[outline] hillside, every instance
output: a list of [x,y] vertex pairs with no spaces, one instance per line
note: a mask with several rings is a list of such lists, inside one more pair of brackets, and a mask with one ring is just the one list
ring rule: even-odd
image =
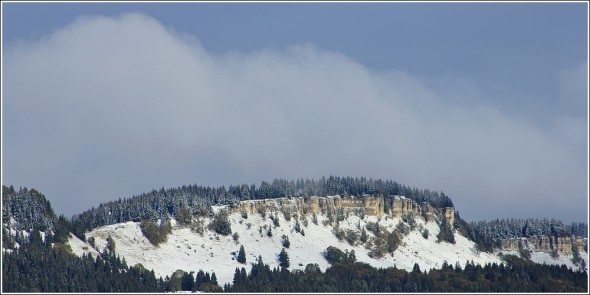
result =
[[[228,218],[232,233],[239,236],[236,242],[232,235],[223,236],[207,228],[214,218],[207,216],[193,218],[193,229],[188,225],[179,225],[175,219],[171,220],[172,230],[166,241],[156,246],[152,245],[142,233],[139,222],[129,222],[101,227],[86,233],[87,239],[94,238],[97,252],[102,252],[107,245],[107,239],[110,235],[116,244],[116,253],[124,257],[130,265],[139,264],[155,271],[157,276],[169,276],[178,269],[189,272],[202,270],[216,273],[220,284],[231,283],[236,269],[254,263],[259,256],[271,267],[279,267],[278,255],[283,247],[283,234],[290,240],[290,246],[286,250],[290,258],[290,269],[304,270],[309,263],[316,263],[324,272],[330,265],[323,255],[327,247],[333,246],[343,251],[354,252],[357,260],[379,268],[394,267],[411,272],[416,262],[422,270],[440,269],[444,263],[463,266],[469,261],[481,265],[489,263],[503,263],[498,254],[478,251],[478,246],[455,230],[453,234],[455,244],[436,239],[446,218],[443,214],[435,215],[429,222],[422,215],[410,214],[395,214],[397,206],[379,216],[366,214],[354,206],[343,212],[339,221],[337,207],[324,211],[316,209],[315,220],[312,206],[305,215],[302,208],[303,198],[243,201],[233,206],[213,206],[214,214],[224,210],[229,212]],[[395,234],[399,239],[392,252],[388,251],[387,238],[381,238],[388,234]],[[245,248],[247,265],[236,262],[236,256],[241,245]],[[328,200],[348,200],[338,197],[316,198],[328,204]],[[197,221],[203,224],[204,231],[200,234],[194,228]],[[541,262],[552,263],[567,260],[563,254],[561,260],[545,259]],[[360,239],[363,229],[368,237],[365,244]],[[382,243],[382,257],[378,257],[378,243]],[[74,252],[80,253],[81,243],[77,242]],[[568,267],[578,268],[569,261]],[[423,235],[427,229],[429,235]],[[380,229],[371,231],[376,226]]]
[[[473,280],[484,280],[488,290],[504,291],[517,290],[581,290],[580,280],[587,275],[588,255],[586,237],[575,236],[573,231],[582,232],[585,225],[580,223],[568,228],[552,221],[551,226],[560,230],[536,231],[524,237],[517,236],[519,221],[488,223],[480,223],[473,228],[460,217],[450,201],[391,195],[387,198],[380,194],[312,196],[246,200],[202,207],[182,202],[194,198],[186,195],[172,195],[161,189],[162,195],[155,199],[135,197],[128,200],[140,207],[117,208],[113,203],[85,212],[85,217],[70,222],[62,216],[56,217],[46,197],[34,189],[3,187],[3,241],[2,246],[3,276],[14,278],[3,290],[22,291],[131,291],[135,290],[156,291],[200,290],[259,291],[285,290],[356,291],[362,290],[451,291],[479,290]],[[373,284],[360,276],[354,286],[333,284],[334,276],[341,276],[349,268],[350,276],[368,272],[378,277],[385,273],[406,283]],[[125,212],[140,212],[138,208],[146,208],[146,200],[155,201],[166,208],[159,219],[153,218],[112,223],[112,220],[130,218]],[[526,278],[511,271],[525,264],[537,281],[524,280],[518,289],[504,288],[504,280],[521,280]],[[292,276],[289,280],[302,280],[314,274],[321,275],[322,283],[301,289],[296,284],[284,285],[281,276]],[[446,285],[436,279],[442,273],[459,277],[460,285]],[[470,271],[475,267],[493,278],[503,271],[502,280],[490,280],[487,275],[474,277]],[[484,230],[505,233],[510,228],[511,238],[499,239],[499,234],[486,236]],[[414,285],[408,276],[435,281],[425,285]],[[500,246],[484,252],[481,241],[492,241]],[[285,251],[290,265],[286,268],[282,266],[280,251]],[[108,223],[79,233],[79,229],[90,224]],[[257,280],[278,280],[272,285],[258,286]],[[537,220],[527,220],[526,227],[537,228]],[[238,262],[241,246],[244,250],[245,263]],[[67,260],[66,269],[54,270]],[[565,266],[567,268],[551,268],[542,264]],[[74,282],[83,279],[88,283],[80,286]],[[27,269],[26,275],[19,275],[19,269]],[[49,277],[60,284],[48,283]],[[556,270],[562,279],[554,278]],[[116,218],[102,218],[118,214]],[[567,280],[567,287],[559,281]]]
[[[155,276],[150,272],[134,267],[128,267],[125,262],[109,252],[100,254],[70,234],[72,224],[64,217],[55,215],[48,200],[39,192],[33,189],[22,188],[17,191],[12,187],[2,187],[2,292],[158,292],[158,284]],[[92,256],[81,256],[85,251],[92,252]],[[71,248],[83,250],[74,253]]]

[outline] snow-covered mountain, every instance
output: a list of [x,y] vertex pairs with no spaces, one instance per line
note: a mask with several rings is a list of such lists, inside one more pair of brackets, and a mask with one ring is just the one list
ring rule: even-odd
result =
[[[171,219],[172,230],[165,241],[155,246],[143,235],[140,222],[128,222],[104,226],[86,232],[86,241],[94,240],[92,245],[73,236],[68,242],[76,256],[85,253],[96,255],[107,247],[109,237],[114,241],[115,253],[124,258],[129,265],[141,264],[148,269],[153,269],[157,276],[170,276],[177,270],[215,272],[220,285],[231,283],[236,268],[244,267],[249,271],[249,264],[254,263],[259,256],[272,267],[279,267],[278,255],[284,247],[283,242],[286,237],[291,244],[286,250],[290,259],[290,269],[304,269],[309,264],[317,264],[323,271],[330,265],[322,253],[330,246],[350,252],[354,251],[357,261],[364,262],[376,267],[395,267],[411,271],[416,262],[422,270],[442,267],[443,263],[464,266],[467,261],[477,264],[502,263],[501,253],[478,252],[476,244],[465,237],[456,230],[452,233],[455,244],[436,238],[451,216],[444,210],[429,215],[410,205],[408,210],[387,209],[374,202],[342,199],[337,197],[316,198],[317,202],[304,202],[303,198],[245,201],[233,206],[213,206],[214,213],[226,212],[232,235],[222,235],[209,228],[214,219],[212,216],[192,216],[192,224],[179,224],[175,219]],[[572,268],[580,267],[571,263],[571,255],[562,255],[557,259],[534,252],[531,257],[533,261],[555,264],[565,264]],[[239,263],[236,259],[241,245],[245,248],[246,264]],[[395,235],[394,251],[386,245],[388,235]],[[588,253],[583,253],[582,257],[588,265]]]

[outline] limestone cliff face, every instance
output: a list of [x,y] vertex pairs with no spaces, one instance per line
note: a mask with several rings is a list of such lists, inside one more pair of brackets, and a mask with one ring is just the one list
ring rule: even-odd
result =
[[572,241],[571,237],[566,236],[562,237],[548,236],[540,235],[526,238],[508,239],[502,241],[502,250],[509,251],[521,249],[527,249],[549,253],[554,250],[562,253],[568,255],[572,253],[574,246],[579,252],[583,252],[585,247],[585,242],[581,237],[577,237]]
[[[318,197],[317,196],[306,198],[300,197],[242,201],[234,206],[230,207],[231,212],[245,212],[252,214],[262,212],[292,214],[320,214],[325,215],[329,212],[334,215],[340,210],[346,213],[352,212],[359,213],[363,213],[369,216],[382,216],[390,213],[385,211],[385,198],[382,196],[370,196],[366,195],[362,197],[343,197],[338,196]],[[427,222],[434,222],[437,218],[445,218],[446,222],[451,225],[454,223],[454,207],[440,208],[433,208],[430,204],[426,202],[419,204],[410,199],[397,195],[393,197],[391,206],[391,215],[396,218],[406,214],[413,213],[419,216],[423,216]]]
[[[254,200],[243,201],[230,207],[230,212],[245,212],[252,214],[263,212],[276,214],[278,213],[295,215],[320,214],[325,215],[329,212],[334,215],[341,210],[345,213],[363,213],[369,216],[380,216],[391,213],[391,217],[398,218],[404,215],[412,213],[424,217],[427,222],[433,222],[442,218],[450,225],[454,225],[455,217],[455,211],[453,207],[435,208],[426,202],[419,204],[410,199],[403,196],[394,196],[391,200],[391,212],[385,212],[385,198],[381,196],[368,196],[359,197],[343,197],[339,196],[317,197],[317,196],[306,198],[301,197]],[[508,239],[502,241],[502,249],[508,251],[522,249],[528,249],[550,253],[553,249],[565,254],[571,254],[575,247],[580,252],[584,251],[586,241],[577,236],[572,242],[571,237],[535,236],[526,238]]]
[[[397,195],[393,197],[392,208],[392,216],[398,218],[405,214],[411,213],[412,212],[417,213],[417,210],[414,210],[413,201],[402,196],[397,196]],[[420,206],[416,206],[414,207],[418,207]]]
[[279,212],[286,214],[327,214],[329,210],[334,215],[340,208],[345,212],[355,211],[356,212],[362,212],[367,215],[376,216],[383,216],[384,212],[384,201],[383,197],[373,196],[366,196],[362,198],[345,198],[338,196],[331,196],[327,197],[315,197],[305,198],[301,197],[291,198],[283,198],[243,201],[229,208],[231,212],[246,212],[252,214],[262,212],[276,213]]
[[502,241],[502,246],[503,250],[507,251],[518,250],[519,248],[519,240],[517,239],[507,239]]
[[447,224],[452,225],[454,224],[454,207],[438,208],[433,208],[430,204],[426,202],[419,204],[410,199],[406,198],[403,196],[394,195],[392,202],[391,211],[392,216],[398,218],[406,214],[412,213],[423,216],[427,222],[431,222],[435,221],[435,216],[440,216],[445,218]]
[[557,237],[556,241],[557,243],[557,251],[562,252],[566,254],[571,254],[572,250],[572,246],[571,239],[570,237]]
[[445,207],[447,208],[443,208],[445,217],[447,224],[451,225],[451,227],[454,223],[454,208],[452,207]]
[[577,249],[578,253],[585,251],[585,249],[586,241],[580,237],[576,237],[575,241],[574,242],[574,247]]
[[551,251],[551,244],[548,236],[535,236],[534,237],[530,237],[526,240],[528,240],[528,244],[538,251],[549,252]]
[[382,216],[384,215],[384,198],[382,197],[366,197],[363,199],[363,203],[365,210],[365,214],[369,215]]

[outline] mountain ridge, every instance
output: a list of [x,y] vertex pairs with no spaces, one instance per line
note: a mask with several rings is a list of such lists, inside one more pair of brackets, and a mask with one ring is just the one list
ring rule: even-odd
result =
[[[3,234],[3,256],[19,250],[21,244],[26,246],[26,239],[37,231],[45,242],[84,259],[117,256],[134,268],[151,271],[154,276],[166,277],[165,283],[175,274],[197,273],[204,270],[217,275],[215,281],[227,286],[235,282],[235,270],[256,264],[262,258],[269,267],[282,268],[279,259],[282,250],[291,258],[291,270],[295,273],[313,268],[326,273],[332,265],[328,258],[329,248],[352,255],[355,261],[377,268],[393,268],[411,272],[418,268],[425,271],[442,270],[449,264],[461,269],[470,265],[503,265],[507,256],[516,255],[540,263],[565,265],[570,269],[588,270],[587,238],[583,240],[584,245],[571,245],[571,251],[565,251],[564,234],[568,234],[567,227],[555,226],[561,235],[554,241],[562,241],[555,256],[544,249],[537,249],[528,237],[506,245],[489,250],[475,239],[481,236],[481,232],[475,231],[459,215],[453,207],[433,207],[431,202],[419,202],[401,195],[387,195],[377,194],[316,196],[312,195],[242,200],[193,209],[179,197],[178,208],[167,202],[176,198],[166,196],[167,190],[160,190],[164,196],[158,200],[170,213],[155,218],[103,225],[82,232],[82,239],[76,233],[76,220],[70,223],[62,216],[56,217],[44,196],[35,190],[22,189],[17,192],[13,187],[3,187]],[[163,232],[164,238],[159,243],[148,239],[145,226],[153,223],[156,229],[169,224],[169,230]],[[102,205],[89,212],[102,212],[94,216],[113,216],[112,205]],[[237,262],[239,247],[245,247],[246,264]],[[441,193],[438,204],[452,204],[449,198]],[[529,220],[525,223],[532,233],[537,233],[534,222]],[[579,224],[571,227],[571,233],[584,227]],[[36,219],[46,220],[39,224]],[[220,227],[215,222],[220,222],[224,225]]]

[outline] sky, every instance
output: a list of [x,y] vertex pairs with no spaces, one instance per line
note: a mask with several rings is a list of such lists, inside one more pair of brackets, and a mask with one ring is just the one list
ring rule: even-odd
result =
[[451,197],[462,218],[468,221],[501,218],[557,218],[567,222],[588,220],[588,4],[582,3],[2,3],[2,184],[35,188],[45,194],[58,214],[72,216],[99,204],[157,189],[193,184],[215,186],[270,181],[275,178],[316,178],[332,175],[391,179],[410,186],[442,191]]

